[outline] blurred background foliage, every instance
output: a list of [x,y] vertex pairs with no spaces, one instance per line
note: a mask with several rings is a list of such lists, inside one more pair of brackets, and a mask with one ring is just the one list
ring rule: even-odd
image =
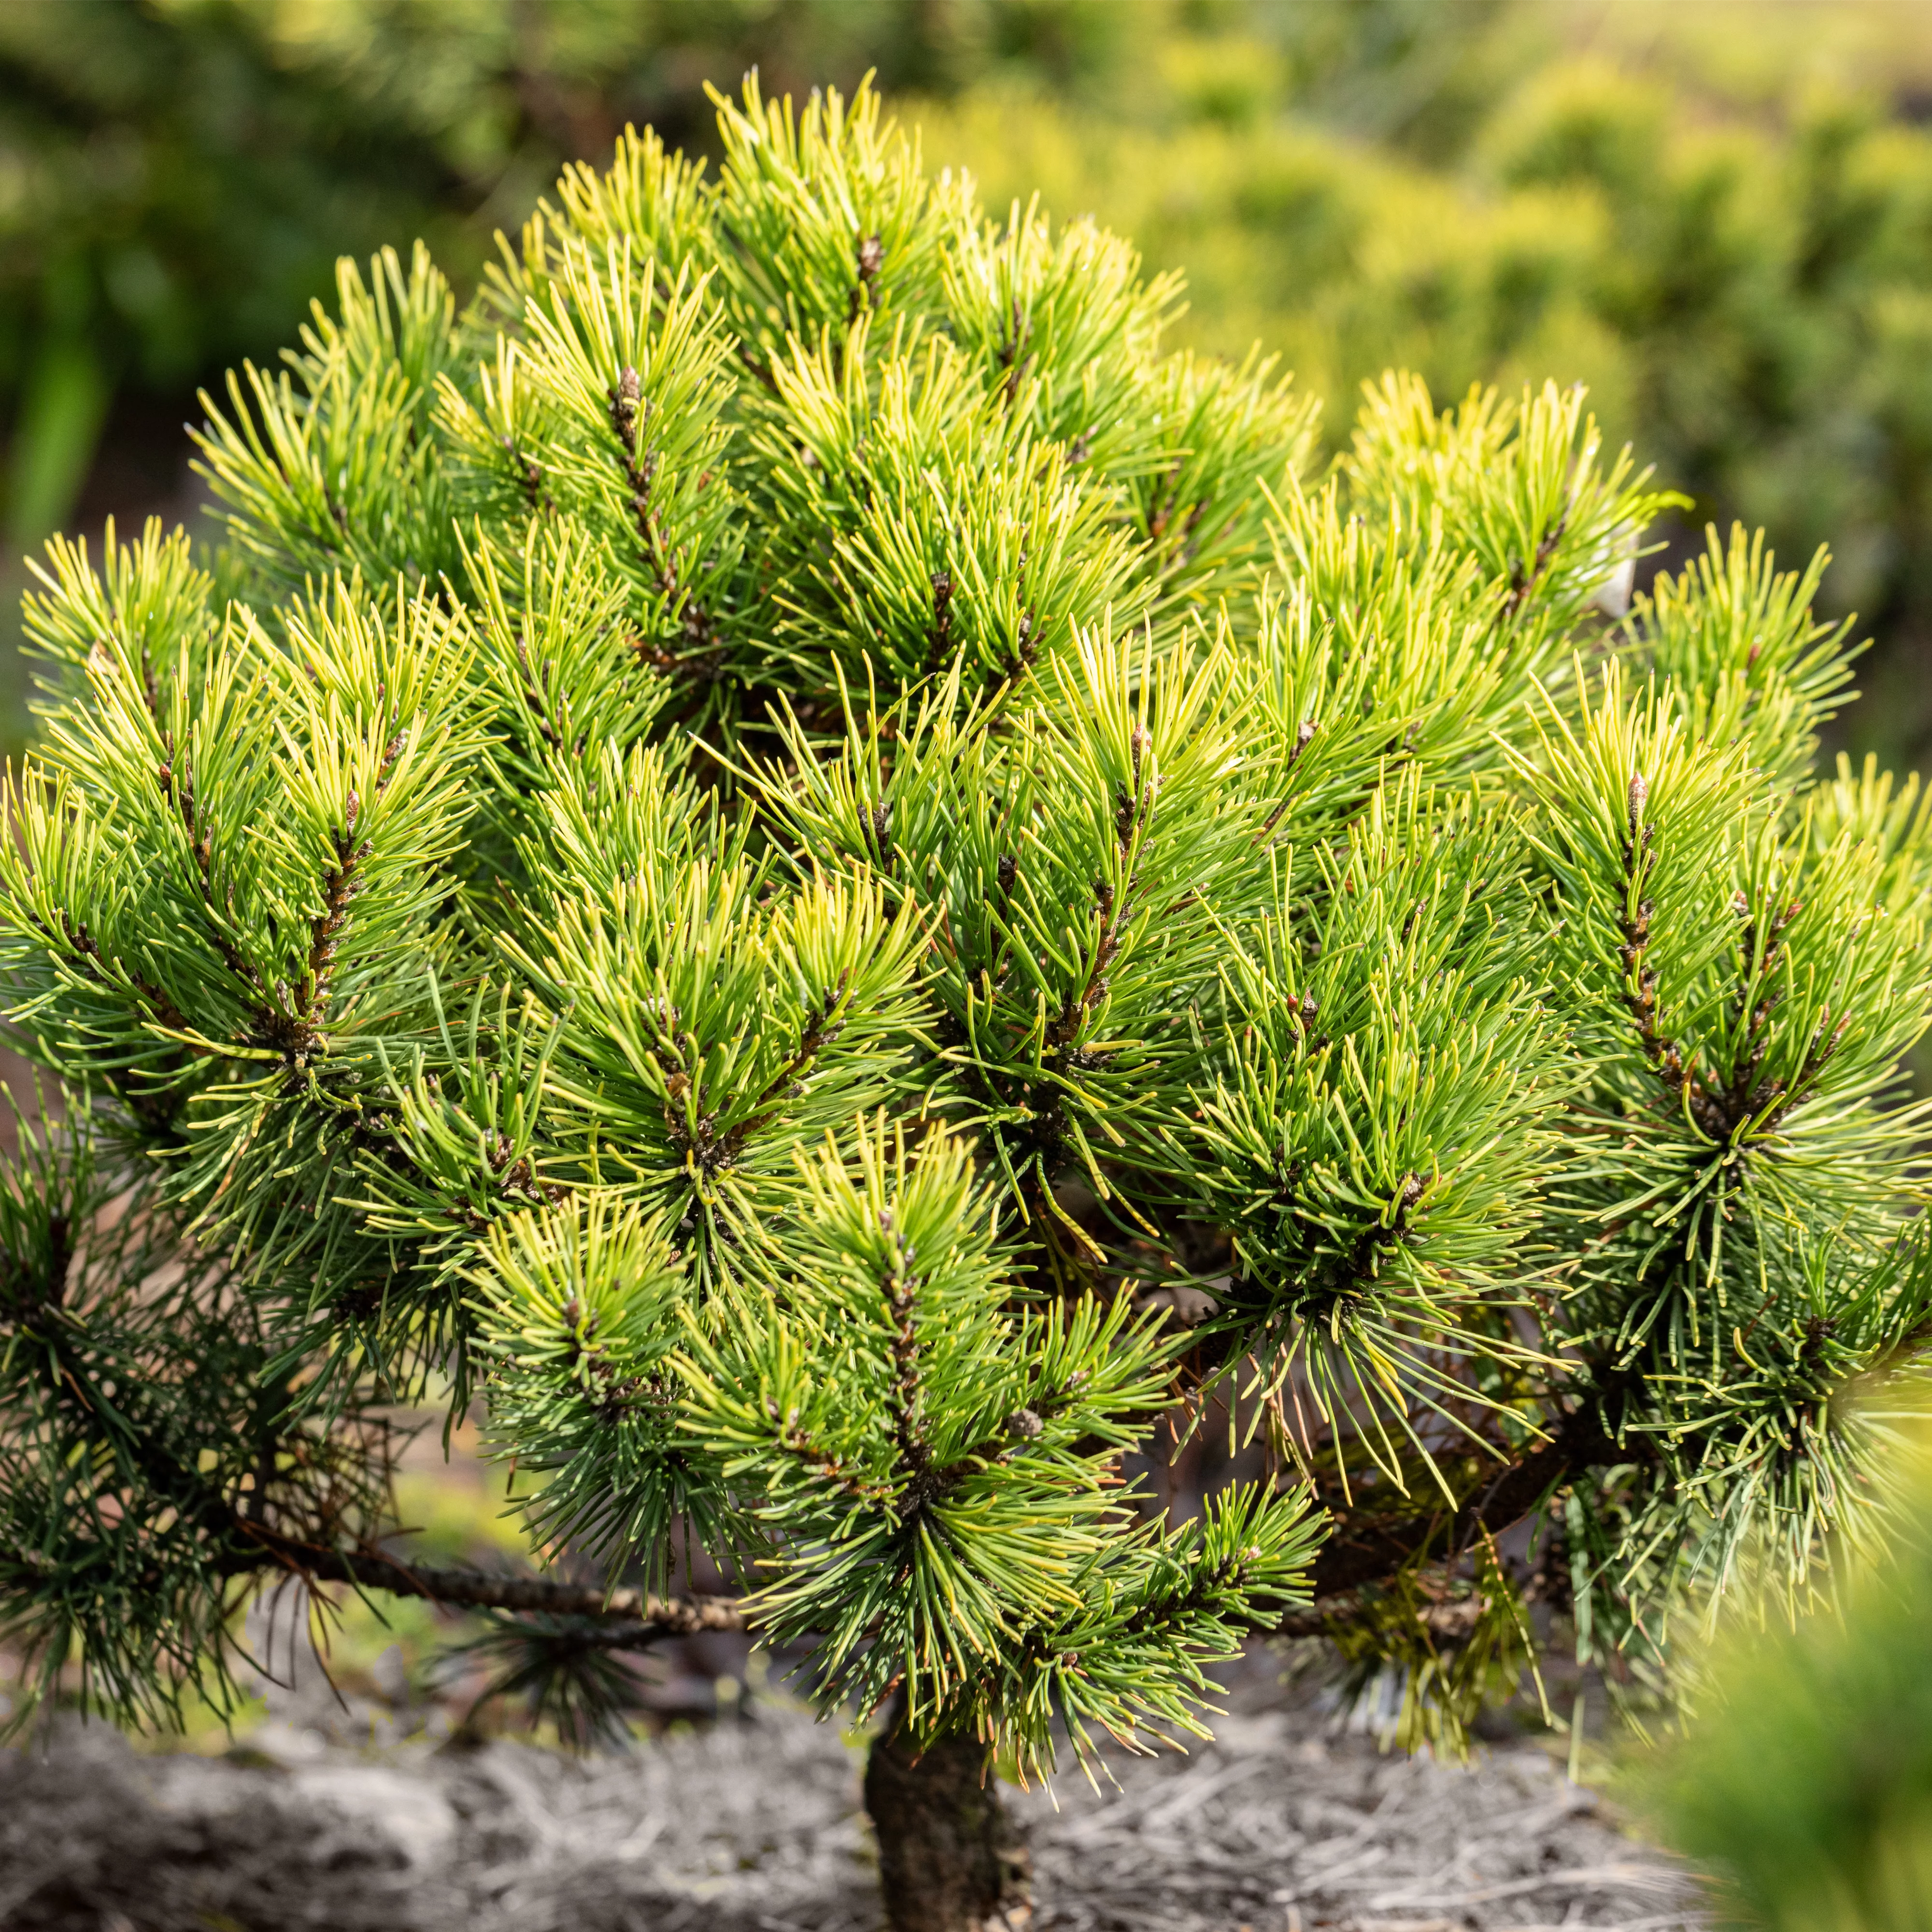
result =
[[[711,138],[706,80],[728,88],[755,64],[770,92],[852,82],[872,68],[936,163],[970,168],[994,210],[1036,189],[1057,216],[1091,213],[1190,281],[1182,340],[1236,356],[1258,340],[1327,400],[1329,434],[1343,435],[1358,381],[1392,363],[1418,369],[1444,403],[1477,381],[1582,380],[1606,427],[1696,500],[1686,536],[1708,517],[1764,523],[1787,560],[1832,543],[1832,608],[1857,610],[1879,641],[1844,742],[1914,764],[1932,746],[1932,8],[1919,0],[0,0],[0,581],[11,630],[24,552],[53,530],[191,504],[181,424],[229,365],[274,356],[341,254],[424,235],[460,278],[476,273],[498,227],[514,227],[567,159],[602,157],[628,120],[700,149]],[[16,672],[0,739],[22,727]]]
[[1742,1597],[1721,1618],[1698,1664],[1702,1682],[1690,1719],[1647,1755],[1626,1761],[1621,1780],[1624,1793],[1664,1841],[1692,1857],[1714,1878],[1713,1923],[1768,1932],[1932,1932],[1932,1442],[1922,1414],[1907,1430],[1887,1480],[1898,1531],[1882,1550],[1853,1557],[1840,1568],[1838,1592],[1790,1627],[1773,1608],[1766,1616]]

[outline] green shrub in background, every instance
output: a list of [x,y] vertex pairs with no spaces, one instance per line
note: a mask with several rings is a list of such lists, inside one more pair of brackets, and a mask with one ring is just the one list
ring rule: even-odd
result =
[[1649,1768],[1648,1804],[1664,1835],[1724,1877],[1724,1922],[1780,1932],[1926,1932],[1932,1925],[1932,1469],[1922,1444],[1895,1486],[1906,1530],[1884,1560],[1860,1568],[1838,1604],[1819,1608],[1794,1630],[1738,1616],[1725,1630],[1712,1659],[1700,1718]]
[[0,429],[8,445],[0,509],[14,542],[34,541],[64,520],[90,460],[136,435],[163,434],[177,451],[179,417],[199,387],[244,358],[273,356],[287,315],[331,292],[335,259],[424,236],[463,279],[474,281],[499,225],[514,230],[566,161],[605,159],[627,122],[701,150],[712,136],[706,81],[730,86],[754,65],[778,92],[855,82],[869,68],[886,88],[947,95],[994,71],[1084,98],[1147,67],[1137,52],[1172,23],[1166,0],[1122,8],[1105,0],[0,0]]
[[[1763,524],[1787,555],[1833,542],[1834,608],[1856,608],[1882,640],[1859,747],[1910,760],[1923,755],[1932,706],[1920,693],[1932,591],[1932,135],[1892,114],[1876,92],[1806,88],[1816,41],[1776,37],[1755,69],[1730,73],[1700,43],[1687,68],[1613,46],[1583,57],[1531,35],[1529,60],[1498,61],[1527,28],[1578,18],[1583,9],[1512,9],[1447,62],[1435,120],[1386,132],[1346,110],[1375,88],[1336,84],[1325,114],[1294,112],[1295,70],[1268,40],[1274,9],[1223,9],[1228,32],[1164,42],[1149,109],[1133,116],[1033,97],[1008,81],[922,110],[928,155],[970,168],[989,206],[1035,188],[1062,214],[1088,212],[1137,240],[1151,267],[1185,266],[1194,306],[1181,334],[1198,346],[1237,355],[1258,338],[1328,403],[1330,446],[1346,442],[1358,383],[1389,364],[1417,369],[1444,402],[1480,379],[1512,386],[1532,374],[1585,381],[1610,438],[1634,437],[1697,502],[1692,526],[1713,514]],[[1894,8],[1898,72],[1916,74],[1932,45],[1932,14]],[[1478,111],[1448,112],[1457,76],[1490,88]],[[1728,8],[1737,20],[1808,10]]]
[[[704,82],[730,83],[753,64],[778,92],[853,83],[869,67],[887,89],[946,97],[995,75],[1119,114],[1161,116],[1171,93],[1159,50],[1193,48],[1190,22],[1227,12],[1151,0],[0,0],[0,429],[8,440],[5,521],[18,540],[61,523],[116,401],[178,398],[242,356],[273,352],[282,316],[329,289],[335,256],[424,234],[472,276],[498,224],[514,227],[566,160],[604,158],[627,121],[700,148],[711,135]],[[1365,80],[1426,61],[1393,92],[1441,118],[1444,98],[1468,97],[1433,55],[1498,5],[1438,11],[1410,0],[1352,5],[1313,0],[1276,22],[1294,58],[1268,68],[1300,94],[1359,97]],[[1187,99],[1213,107],[1217,38]]]
[[603,159],[627,119],[701,146],[710,125],[700,86],[759,64],[772,88],[853,84],[868,65],[888,91],[919,98],[930,158],[974,169],[989,206],[1036,186],[1061,216],[1088,211],[1190,279],[1196,306],[1179,339],[1239,357],[1258,339],[1327,403],[1328,435],[1340,446],[1361,379],[1391,364],[1420,370],[1442,405],[1478,380],[1582,380],[1610,438],[1636,440],[1706,516],[1763,524],[1786,556],[1834,542],[1833,608],[1856,608],[1880,640],[1852,745],[1909,762],[1922,755],[1932,712],[1919,670],[1932,620],[1932,139],[1910,121],[1932,84],[1932,25],[1924,9],[1896,5],[1601,4],[1584,0],[0,0],[0,529],[16,554],[67,520],[91,464],[101,508],[145,506],[178,468],[195,391],[242,358],[272,356],[284,316],[330,289],[335,256],[424,234],[462,280],[568,159]]

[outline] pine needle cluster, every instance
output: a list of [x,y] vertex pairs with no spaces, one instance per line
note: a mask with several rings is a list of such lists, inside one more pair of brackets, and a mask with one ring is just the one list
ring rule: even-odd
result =
[[[0,950],[13,1028],[63,1094],[0,1190],[0,1578],[8,1636],[120,1711],[151,1714],[225,1679],[241,1596],[284,1575],[494,1606],[522,1683],[593,1719],[610,1653],[723,1614],[688,1595],[700,1546],[770,1637],[806,1647],[826,1707],[895,1704],[915,1737],[972,1736],[1019,1774],[1104,1733],[1135,1739],[1193,1723],[1207,1670],[1256,1630],[1326,1634],[1361,1668],[1406,1672],[1406,1737],[1450,1738],[1561,1616],[1595,1657],[1650,1658],[1673,1605],[1762,1572],[1806,1591],[1830,1537],[1870,1533],[1863,1471],[1882,1446],[1852,1396],[1908,1366],[1932,1317],[1917,1138],[1898,1070],[1928,1014],[1923,921],[1932,839],[1917,782],[1816,765],[1817,729],[1848,697],[1849,634],[1811,617],[1819,568],[1792,575],[1742,532],[1630,606],[1627,587],[1664,496],[1554,386],[1438,411],[1412,378],[1373,387],[1343,460],[1316,476],[1310,410],[1274,372],[1164,351],[1179,292],[1090,224],[982,213],[968,179],[928,175],[869,92],[774,105],[720,105],[718,175],[629,134],[608,172],[573,169],[462,310],[424,250],[343,270],[282,369],[235,377],[200,438],[224,540],[52,544],[26,612],[41,672],[41,741],[8,788]],[[547,1547],[605,1563],[610,1588],[412,1568],[386,1511],[398,1405],[482,1412]],[[1171,1527],[1122,1478],[1164,1418],[1221,1400],[1272,1472]]]

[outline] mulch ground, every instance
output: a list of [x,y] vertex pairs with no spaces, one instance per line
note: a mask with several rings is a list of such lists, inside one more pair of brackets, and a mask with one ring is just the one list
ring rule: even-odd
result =
[[[438,1750],[421,1741],[372,1753],[316,1736],[280,1761],[140,1754],[105,1726],[70,1724],[38,1746],[0,1754],[0,1927],[22,1932],[873,1932],[878,1924],[873,1856],[858,1798],[859,1758],[836,1730],[777,1704],[758,1702],[740,1720],[646,1744],[628,1756],[574,1761],[508,1742]],[[1534,1932],[1557,1927],[1682,1932],[1701,1926],[1696,1886],[1676,1864],[1628,1837],[1540,1750],[1498,1748],[1465,1769],[1381,1754],[1366,1738],[1338,1734],[1310,1707],[1294,1705],[1220,1720],[1216,1742],[1186,1756],[1115,1763],[1116,1786],[1063,1775],[1055,1790],[1013,1796],[1033,1846],[1038,1932]]]

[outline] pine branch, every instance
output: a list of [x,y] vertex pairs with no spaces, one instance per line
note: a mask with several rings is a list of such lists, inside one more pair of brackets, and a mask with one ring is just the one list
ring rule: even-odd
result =
[[352,1552],[318,1547],[238,1518],[236,1528],[251,1547],[236,1551],[227,1561],[231,1573],[274,1567],[302,1576],[311,1582],[338,1582],[464,1609],[486,1609],[596,1618],[607,1628],[597,1640],[610,1646],[706,1631],[741,1632],[748,1628],[744,1612],[734,1600],[713,1597],[669,1599],[628,1587],[610,1590],[544,1578],[495,1576],[466,1568],[410,1564],[379,1550],[364,1548]]
[[1505,1468],[1452,1514],[1439,1511],[1344,1528],[1322,1546],[1313,1567],[1314,1607],[1272,1627],[1277,1635],[1318,1635],[1339,1616],[1346,1614],[1354,1594],[1367,1587],[1387,1585],[1420,1562],[1454,1562],[1484,1540],[1520,1522],[1565,1483],[1593,1468],[1656,1460],[1656,1447],[1640,1436],[1620,1442],[1604,1426],[1599,1400],[1585,1400],[1565,1416],[1549,1440]]

